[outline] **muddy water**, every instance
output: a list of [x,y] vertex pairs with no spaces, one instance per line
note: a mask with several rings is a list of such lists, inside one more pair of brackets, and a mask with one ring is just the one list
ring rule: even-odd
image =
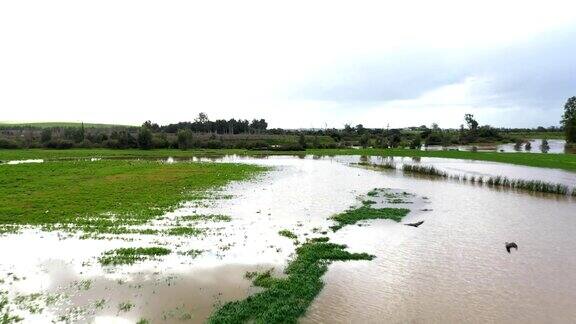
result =
[[[576,298],[576,238],[572,234],[576,229],[576,206],[573,201],[555,196],[532,196],[522,193],[497,190],[455,182],[405,177],[400,172],[376,171],[349,166],[359,161],[359,157],[312,158],[276,157],[258,159],[229,156],[216,162],[242,162],[273,166],[274,170],[253,181],[232,184],[216,194],[228,198],[188,204],[151,225],[157,227],[180,216],[196,214],[223,214],[232,216],[232,222],[199,223],[199,227],[211,228],[211,234],[199,237],[129,236],[129,239],[85,240],[32,230],[16,235],[0,235],[0,247],[20,247],[4,250],[0,264],[0,273],[3,277],[18,276],[1,284],[0,289],[9,291],[12,297],[37,292],[61,296],[40,314],[32,315],[20,310],[29,322],[43,323],[64,315],[75,321],[110,323],[132,323],[142,317],[157,322],[203,322],[216,306],[227,301],[241,299],[256,291],[244,277],[245,272],[273,268],[279,274],[295,250],[292,241],[278,235],[279,230],[288,229],[296,233],[302,241],[309,233],[327,230],[331,223],[327,218],[358,202],[357,197],[376,187],[398,188],[426,198],[426,213],[416,204],[406,221],[426,221],[417,229],[386,221],[374,221],[364,227],[350,226],[330,235],[333,241],[348,244],[353,251],[372,253],[378,257],[373,261],[334,263],[324,278],[325,288],[314,302],[303,322],[460,322],[464,321],[531,322],[569,322],[575,320]],[[574,174],[541,169],[436,159],[422,159],[419,163],[430,163],[459,172],[482,172],[492,175],[513,170],[521,178],[542,177],[576,183]],[[165,245],[175,252],[159,260],[113,268],[103,268],[95,260],[101,253],[114,247]],[[517,241],[520,250],[509,255],[503,247],[506,241]],[[206,251],[196,258],[177,254],[192,249]],[[117,306],[124,301],[135,305],[127,312],[120,311]],[[93,306],[101,299],[106,300],[102,306]]]
[[[528,196],[520,193],[500,192],[472,186],[442,182],[413,180],[410,187],[413,192],[429,197],[431,211],[424,216],[408,216],[407,221],[426,220],[423,225],[415,229],[396,224],[376,224],[363,228],[351,227],[338,233],[336,240],[347,243],[353,249],[378,255],[372,263],[333,264],[325,277],[326,286],[314,303],[304,321],[308,323],[335,322],[377,323],[388,322],[508,322],[513,323],[574,322],[576,318],[576,257],[576,238],[573,234],[576,229],[576,207],[573,202]],[[518,242],[519,251],[506,252],[504,242]],[[390,186],[405,186],[405,179],[390,179]]]

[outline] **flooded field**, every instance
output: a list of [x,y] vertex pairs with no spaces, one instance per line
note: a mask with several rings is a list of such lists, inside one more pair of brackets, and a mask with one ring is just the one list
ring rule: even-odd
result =
[[[80,234],[26,228],[19,233],[1,233],[0,288],[10,301],[11,312],[24,318],[26,323],[64,322],[143,323],[203,322],[225,302],[243,299],[264,289],[253,285],[245,274],[270,270],[280,277],[287,264],[295,256],[296,240],[303,243],[308,237],[328,236],[332,242],[346,244],[350,252],[364,252],[374,255],[375,259],[332,263],[322,280],[326,284],[301,321],[307,323],[456,322],[572,322],[576,320],[576,259],[572,257],[576,251],[576,202],[571,197],[513,191],[426,177],[407,176],[396,170],[376,170],[359,167],[357,162],[386,163],[391,159],[350,156],[324,157],[297,157],[279,156],[260,158],[229,156],[216,159],[193,159],[194,162],[238,162],[266,166],[272,169],[251,180],[233,182],[204,200],[190,202],[144,225],[139,229],[157,229],[178,224],[202,228],[201,235],[168,236],[151,234],[104,234],[85,237]],[[428,158],[393,158],[395,163],[416,163],[434,166],[451,173],[489,176],[504,175],[515,178],[552,181],[572,186],[576,185],[576,174],[565,171],[506,165],[496,163]],[[407,198],[392,205],[410,209],[408,216],[400,223],[389,220],[370,220],[334,232],[329,228],[335,224],[330,217],[362,203],[374,188],[390,188],[396,192],[406,192]],[[112,266],[103,265],[99,260],[103,253],[114,249],[157,245],[173,252],[131,264]],[[504,242],[516,242],[520,248],[508,255]],[[294,240],[278,234],[285,230],[296,235]],[[410,227],[401,223],[425,222],[420,227]],[[191,162],[171,159],[167,163],[187,163]]]
[[423,148],[423,150],[432,151],[444,150],[446,149],[451,150],[472,151],[474,147],[480,152],[500,152],[511,153],[515,152],[536,153],[562,154],[567,153],[576,153],[573,149],[566,148],[566,140],[550,139],[548,141],[548,148],[543,151],[542,144],[542,139],[529,139],[531,149],[527,150],[524,143],[520,148],[516,148],[514,143],[496,144],[461,145],[453,145],[445,147],[438,145],[431,145]]

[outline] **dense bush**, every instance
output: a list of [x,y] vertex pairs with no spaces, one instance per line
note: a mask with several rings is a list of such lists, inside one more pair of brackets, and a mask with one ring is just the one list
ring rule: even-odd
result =
[[0,148],[7,149],[13,149],[22,147],[20,145],[20,144],[15,141],[6,139],[1,139],[0,137]]
[[44,144],[44,147],[54,149],[69,149],[73,147],[74,147],[74,142],[67,140],[56,140],[54,139]]

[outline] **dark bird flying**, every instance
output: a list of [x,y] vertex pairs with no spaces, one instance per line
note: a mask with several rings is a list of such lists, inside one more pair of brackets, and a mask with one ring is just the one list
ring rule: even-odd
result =
[[423,224],[425,222],[423,221],[418,221],[420,222],[413,223],[403,224],[407,226],[417,227]]
[[511,253],[511,249],[513,248],[517,250],[518,250],[518,247],[516,243],[512,242],[506,242],[506,249],[508,253]]

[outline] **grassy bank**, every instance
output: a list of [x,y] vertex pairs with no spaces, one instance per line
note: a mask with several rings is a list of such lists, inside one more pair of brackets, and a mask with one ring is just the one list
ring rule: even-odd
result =
[[506,132],[502,135],[507,135],[511,137],[514,137],[526,139],[565,139],[565,133],[563,132]]
[[167,164],[149,161],[104,160],[95,162],[85,161],[50,162],[38,164],[5,165],[0,167],[0,225],[13,224],[23,225],[27,224],[38,225],[66,224],[104,232],[117,231],[118,224],[125,225],[141,224],[178,206],[180,202],[204,197],[207,191],[224,185],[235,180],[243,180],[264,169],[253,165],[229,164],[189,163]]
[[102,149],[77,149],[63,150],[29,149],[0,150],[0,161],[31,159],[67,159],[96,157],[111,158],[165,158],[169,157],[180,158],[186,158],[196,156],[216,157],[231,154],[255,156],[284,154],[289,155],[302,155],[307,154],[332,156],[337,155],[350,155],[414,157],[429,157],[487,161],[546,168],[554,168],[572,171],[576,171],[576,154],[513,153],[485,152],[445,151],[424,151],[404,149],[309,149],[305,151],[292,151],[288,152],[274,151],[253,151],[241,149],[222,149],[176,150],[172,149],[150,150],[138,150],[130,149],[124,150]]

